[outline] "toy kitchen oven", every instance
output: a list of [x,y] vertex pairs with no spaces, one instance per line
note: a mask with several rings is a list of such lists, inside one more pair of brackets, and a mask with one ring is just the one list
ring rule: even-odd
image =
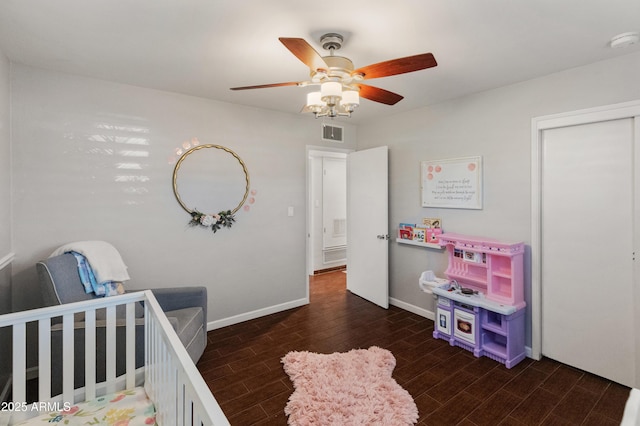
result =
[[459,346],[474,353],[477,357],[486,356],[504,364],[509,369],[525,358],[524,325],[524,314],[526,307],[523,296],[523,265],[524,243],[505,243],[493,240],[448,233],[440,236],[439,243],[447,248],[449,263],[445,274],[450,282],[435,288],[433,292],[437,299],[434,337],[446,340],[453,346]]

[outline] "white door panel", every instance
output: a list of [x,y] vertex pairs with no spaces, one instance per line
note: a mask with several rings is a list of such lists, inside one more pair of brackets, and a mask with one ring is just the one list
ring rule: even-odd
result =
[[388,149],[386,146],[350,153],[347,157],[347,196],[348,204],[347,213],[348,217],[347,240],[347,289],[353,293],[385,308],[389,306],[388,274]]
[[633,177],[633,119],[621,119],[546,130],[542,134],[542,189],[541,230],[542,352],[545,356],[630,386],[635,382],[635,354],[633,296],[633,214],[634,200]]

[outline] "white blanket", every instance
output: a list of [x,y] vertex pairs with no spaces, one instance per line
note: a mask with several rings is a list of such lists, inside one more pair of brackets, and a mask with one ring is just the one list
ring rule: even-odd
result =
[[127,271],[127,267],[124,263],[117,249],[107,242],[101,241],[80,241],[63,245],[54,251],[49,257],[53,257],[68,252],[73,251],[81,254],[86,257],[95,275],[97,281],[100,283],[108,281],[122,282],[130,279]]

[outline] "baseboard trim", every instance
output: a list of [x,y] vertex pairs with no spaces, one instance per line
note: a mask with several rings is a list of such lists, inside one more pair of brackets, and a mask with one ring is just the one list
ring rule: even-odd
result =
[[275,313],[295,308],[309,304],[309,300],[308,297],[280,304],[263,308],[249,312],[218,320],[212,321],[207,323],[207,331],[209,331],[250,320]]
[[316,270],[312,273],[315,275],[323,274],[324,273],[333,272],[337,271],[346,270],[347,266],[345,265],[342,265],[338,266]]
[[425,309],[390,297],[388,302],[392,305],[413,313],[431,320],[435,319],[434,313]]
[[528,346],[525,346],[525,356],[532,359],[540,361],[539,360],[541,359],[537,359],[533,357],[533,355],[532,348]]

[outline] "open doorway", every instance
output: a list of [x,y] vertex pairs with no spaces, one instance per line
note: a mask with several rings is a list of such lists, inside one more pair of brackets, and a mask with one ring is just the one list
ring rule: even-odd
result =
[[307,274],[311,276],[319,273],[342,269],[346,269],[347,227],[346,161],[349,150],[341,150],[313,147],[307,147]]

